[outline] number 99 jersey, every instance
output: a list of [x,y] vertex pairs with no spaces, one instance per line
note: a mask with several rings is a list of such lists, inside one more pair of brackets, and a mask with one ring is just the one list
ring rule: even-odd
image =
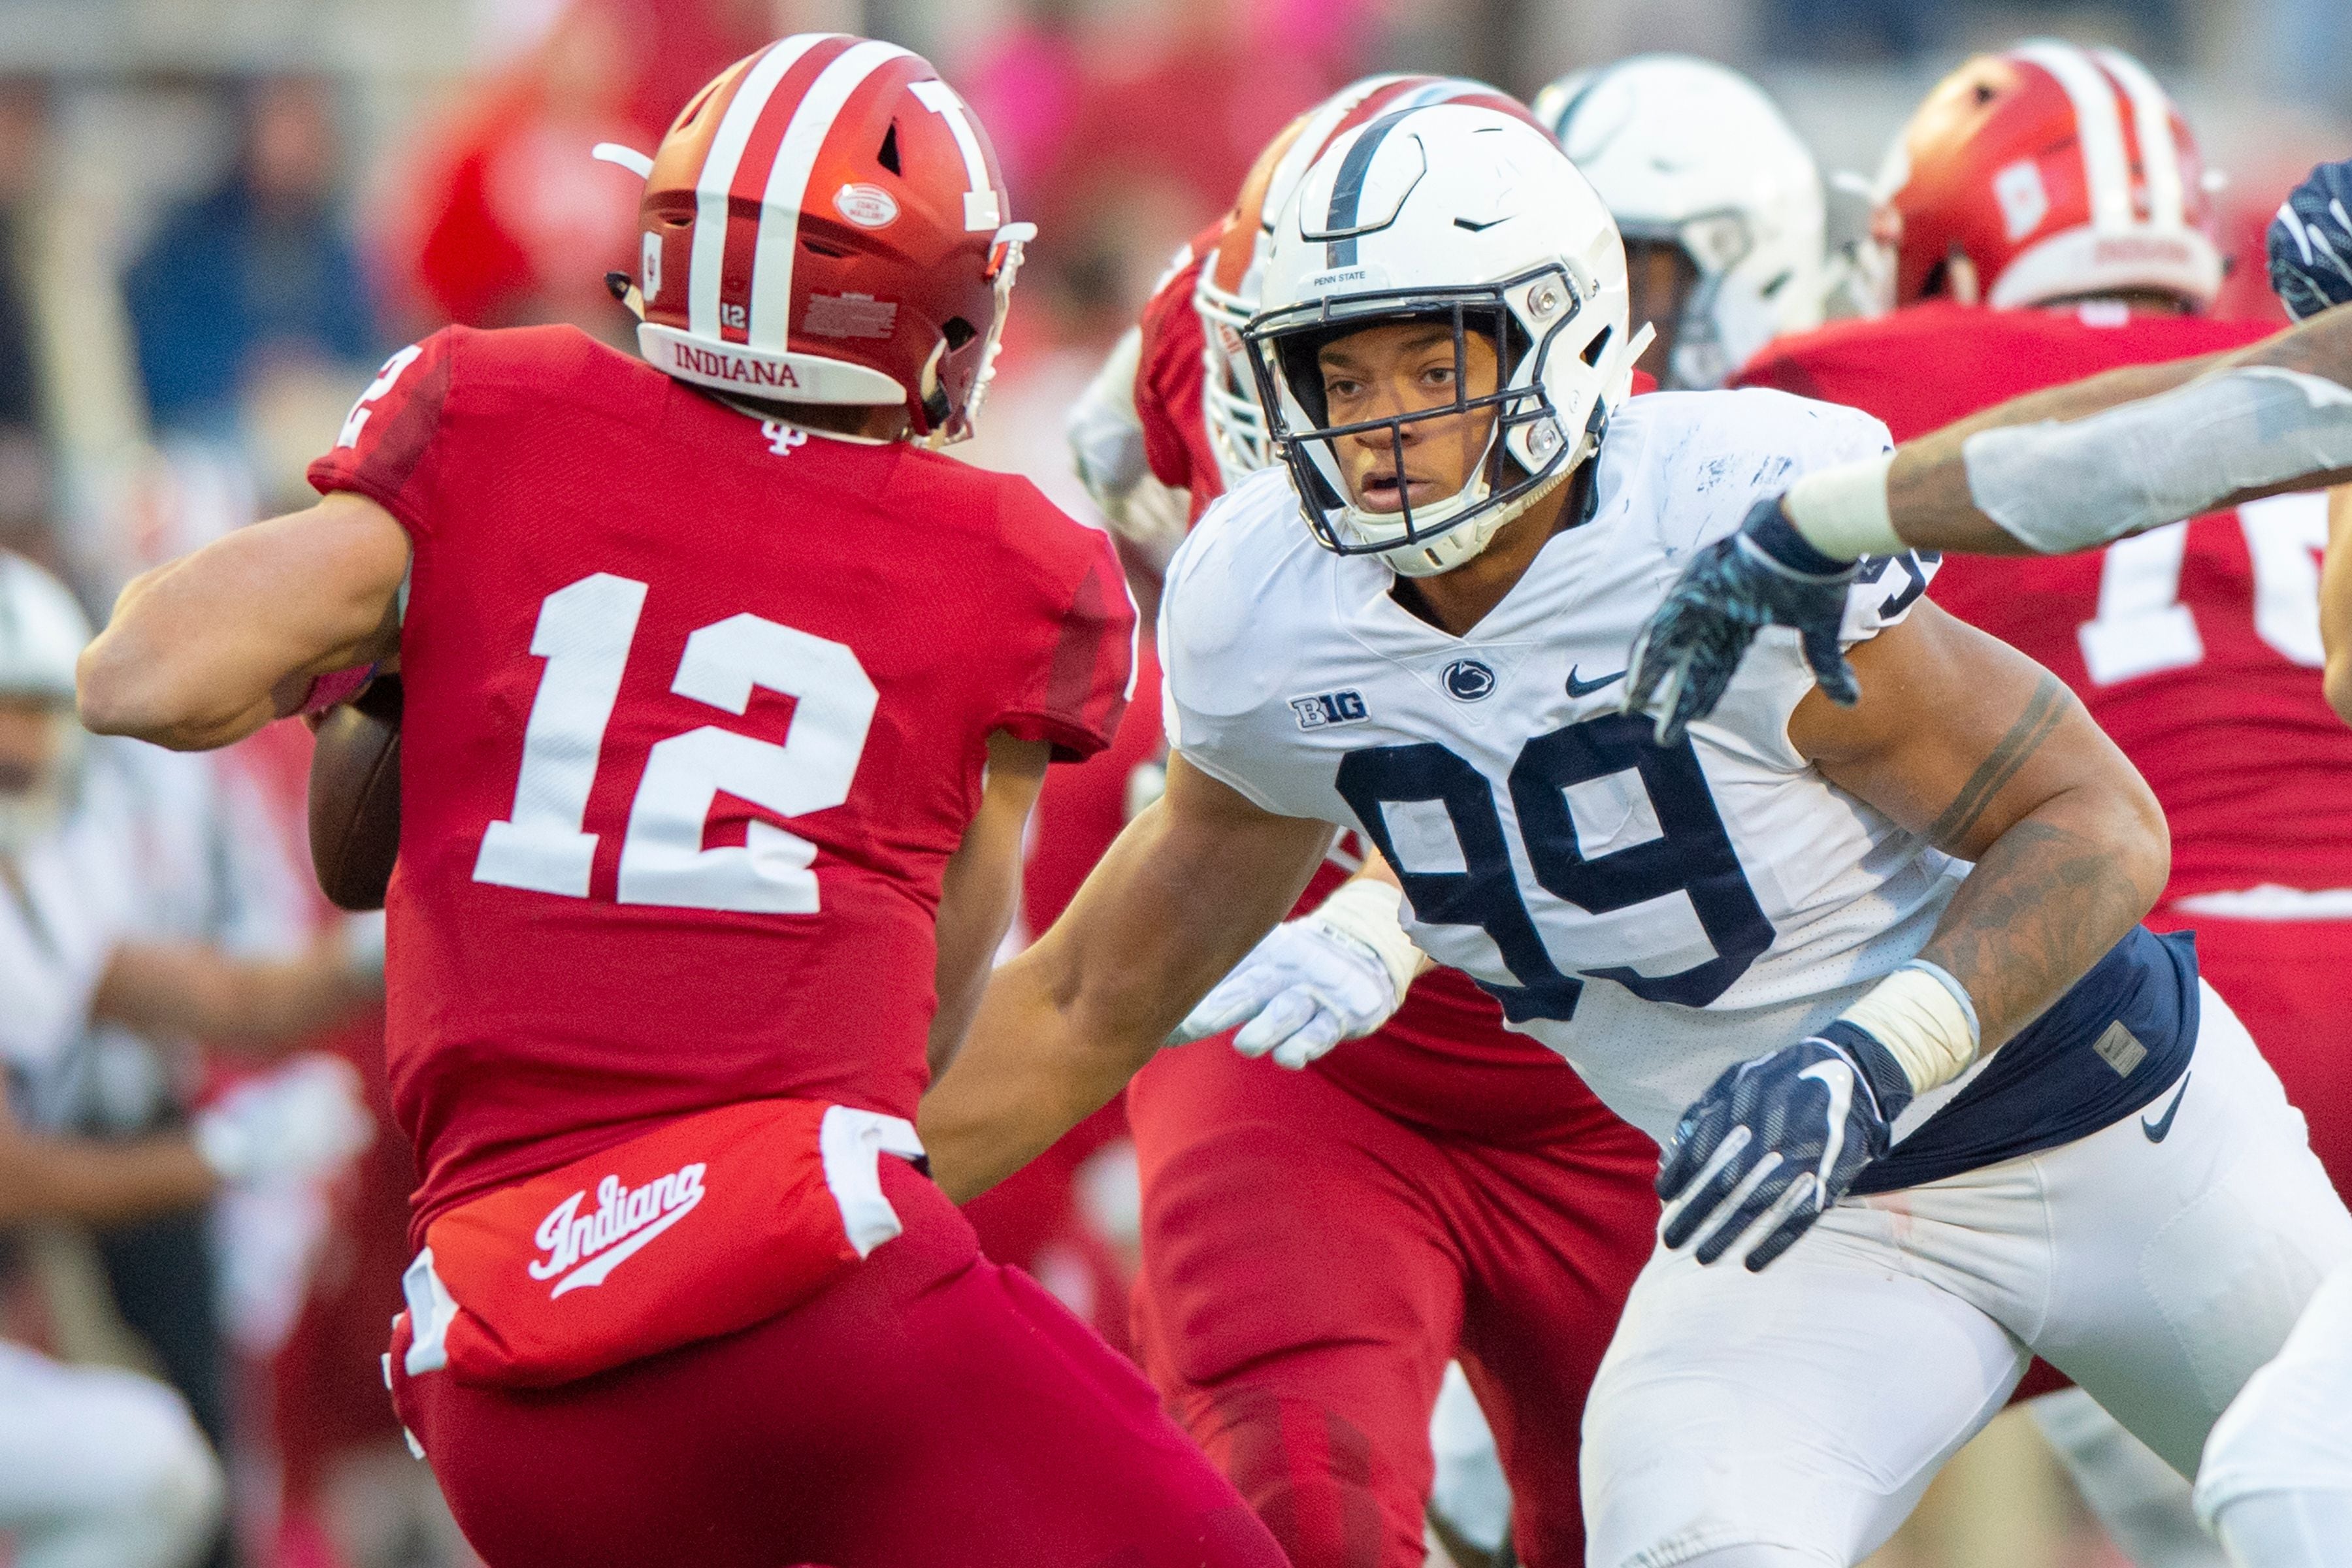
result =
[[388,1064],[396,1115],[419,1149],[418,1230],[452,1202],[593,1152],[660,1119],[751,1098],[804,1096],[910,1119],[924,1084],[942,875],[980,801],[988,736],[1000,730],[1083,757],[1108,743],[1130,682],[1133,615],[1107,540],[1066,519],[1024,482],[910,447],[824,437],[740,413],[571,329],[442,332],[393,357],[310,475],[316,489],[369,496],[407,529],[414,553],[403,609],[402,852],[388,893]]
[[[1885,427],[1868,416],[1775,392],[1652,394],[1619,408],[1599,452],[1588,520],[1554,536],[1499,606],[1460,639],[1418,619],[1391,598],[1392,573],[1376,560],[1327,552],[1309,537],[1285,470],[1262,471],[1213,507],[1171,563],[1160,621],[1169,738],[1189,761],[1269,811],[1360,827],[1401,875],[1413,941],[1497,996],[1510,1023],[1562,1053],[1612,1110],[1657,1139],[1724,1068],[1815,1028],[1920,949],[1966,868],[1822,778],[1788,742],[1788,717],[1813,683],[1789,631],[1761,636],[1715,716],[1674,749],[1653,744],[1649,720],[1619,713],[1630,643],[1696,550],[1736,530],[1752,506],[1813,468],[1887,449]],[[1908,556],[1866,567],[1851,597],[1845,635],[1857,641],[1902,618],[1925,588],[1932,564]]]

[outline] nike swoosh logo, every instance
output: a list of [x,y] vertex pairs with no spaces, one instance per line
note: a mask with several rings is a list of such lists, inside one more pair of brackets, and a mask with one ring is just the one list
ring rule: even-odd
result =
[[1566,681],[1566,691],[1571,698],[1580,698],[1600,690],[1625,678],[1627,670],[1623,669],[1608,676],[1591,680],[1579,680],[1573,665]]
[[1455,226],[1473,233],[1482,232],[1509,219],[1512,215],[1506,215],[1505,216],[1481,222],[1457,216],[1454,220]]
[[694,1197],[614,1247],[592,1261],[573,1270],[550,1291],[551,1300],[577,1289],[600,1286],[618,1265],[630,1258],[698,1206],[703,1194],[698,1190]]
[[2143,1130],[2149,1142],[2159,1144],[2167,1138],[2184,1098],[2190,1074],[2185,1074],[2170,1105],[2160,1121],[2151,1123],[2144,1117],[2140,1120]]
[[1852,1068],[1842,1060],[1819,1061],[1801,1070],[1799,1078],[1816,1079],[1830,1090],[1824,1151],[1816,1174],[1815,1205],[1817,1213],[1826,1206],[1830,1180],[1842,1152],[1845,1121],[1852,1103],[1855,1076]]

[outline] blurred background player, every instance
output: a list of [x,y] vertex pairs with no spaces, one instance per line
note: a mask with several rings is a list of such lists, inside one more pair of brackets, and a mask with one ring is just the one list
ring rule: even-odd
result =
[[1649,321],[1658,333],[1638,365],[1669,390],[1718,388],[1769,339],[1821,325],[1828,290],[1825,192],[1811,153],[1760,87],[1715,61],[1653,54],[1560,79],[1538,93],[1533,108],[1612,213],[1625,239],[1633,321]]
[[[2352,1192],[2352,1060],[2338,994],[2352,962],[2352,735],[2328,710],[2321,691],[2317,555],[2326,538],[2326,498],[2297,493],[2152,531],[2080,556],[2033,559],[1948,558],[1931,595],[1948,609],[2024,650],[2064,679],[2152,784],[2172,830],[2172,877],[2148,924],[2159,931],[2195,928],[2202,972],[2238,1012],[2310,1123],[2311,1142],[2341,1192]],[[2264,336],[2268,325],[2209,318],[2224,267],[2212,234],[2212,181],[2187,121],[2143,65],[2122,52],[2039,39],[1969,61],[1928,95],[1891,152],[1880,178],[1879,237],[1888,251],[1895,313],[1773,343],[1738,379],[1864,408],[1905,440],[2016,395],[2117,366],[2230,351]],[[2035,1415],[2111,1531],[2144,1568],[2220,1560],[2189,1513],[2186,1485],[2075,1390],[2037,1401]]]
[[[1583,1534],[1576,1470],[1583,1398],[1654,1227],[1654,1146],[1604,1110],[1552,1051],[1503,1028],[1499,1006],[1458,972],[1423,973],[1386,1026],[1326,1057],[1339,1031],[1331,1015],[1243,1033],[1237,1056],[1230,1035],[1167,1052],[1138,1076],[1126,1100],[1142,1183],[1141,1264],[1134,1303],[1139,1354],[1171,1407],[1235,1482],[1301,1568],[1391,1568],[1421,1562],[1433,1471],[1431,1416],[1456,1356],[1494,1431],[1511,1496],[1510,1547],[1531,1565],[1581,1563]],[[1157,599],[1156,567],[1182,526],[1270,456],[1239,331],[1253,314],[1275,219],[1320,152],[1352,130],[1430,103],[1470,103],[1528,119],[1525,107],[1482,82],[1424,77],[1377,77],[1342,89],[1268,144],[1230,212],[1181,254],[1072,423],[1076,459],[1130,544],[1139,598]],[[1381,883],[1348,881],[1363,850],[1347,835],[1277,938],[1346,979],[1351,909],[1396,896]],[[1448,1498],[1436,1511],[1441,1535],[1473,1546],[1501,1547],[1498,1510]],[[1447,1448],[1477,1447],[1471,1413],[1458,1395],[1448,1404]],[[1213,995],[1187,1036],[1230,1029]],[[1140,688],[1127,727],[1159,717]],[[1279,1207],[1250,1201],[1276,1183],[1294,1190]],[[1397,998],[1385,971],[1373,977],[1384,1014]],[[1055,780],[1041,803],[1041,833],[1053,826]]]
[[[0,1521],[20,1533],[19,1563],[34,1565],[172,1563],[214,1550],[221,1487],[215,1450],[229,1439],[223,1365],[211,1331],[214,1280],[205,1220],[224,1180],[279,1193],[331,1171],[365,1142],[371,1123],[354,1100],[355,1074],[331,1058],[314,1057],[242,1086],[174,1131],[176,1103],[152,1101],[143,1088],[155,1066],[142,1038],[200,1034],[252,1048],[300,1038],[363,999],[368,984],[341,954],[275,962],[181,939],[155,922],[173,889],[162,876],[188,869],[133,813],[104,763],[126,750],[120,742],[87,746],[72,709],[73,668],[89,629],[64,586],[22,558],[0,551],[0,1221],[66,1220],[99,1227],[118,1303],[180,1389],[177,1395],[121,1373],[59,1365],[21,1346],[0,1344]],[[111,1078],[115,1120],[100,1082]],[[165,863],[139,864],[142,847]]]
[[[381,951],[334,929],[305,945],[296,914],[299,895],[250,782],[208,759],[181,758],[124,742],[85,738],[72,710],[73,661],[89,635],[79,607],[62,585],[24,559],[0,552],[0,1052],[21,1117],[44,1131],[129,1140],[179,1127],[219,1068],[194,1043],[224,1048],[232,1073],[278,1056],[365,1007],[380,991]],[[293,1293],[321,1232],[313,1193],[293,1183],[111,1216],[93,1233],[108,1302],[187,1402],[207,1438],[226,1453],[236,1424],[227,1305],[254,1295]],[[241,1219],[275,1232],[264,1247],[224,1248],[225,1228]]]
[[[909,1118],[931,1065],[950,1057],[1013,910],[1022,830],[1050,753],[1099,752],[1125,703],[1132,622],[1108,551],[1026,486],[936,455],[968,431],[986,385],[1024,240],[982,129],[927,62],[901,47],[839,34],[796,34],[742,59],[690,99],[655,154],[599,151],[645,178],[636,271],[611,281],[641,317],[638,360],[565,326],[442,332],[393,356],[312,472],[318,507],[240,531],[134,583],[82,663],[81,710],[97,726],[194,750],[227,743],[303,701],[304,679],[398,657],[404,684],[402,858],[388,897],[393,1096],[419,1154],[415,1258],[388,1363],[394,1398],[476,1548],[494,1565],[668,1560],[687,1539],[703,1564],[1211,1564],[1276,1568],[1277,1549],[1122,1362],[1026,1279],[978,1255],[971,1230],[920,1172]],[[808,1289],[780,1301],[774,1282],[807,1269]],[[590,1186],[604,1207],[572,1223]]]

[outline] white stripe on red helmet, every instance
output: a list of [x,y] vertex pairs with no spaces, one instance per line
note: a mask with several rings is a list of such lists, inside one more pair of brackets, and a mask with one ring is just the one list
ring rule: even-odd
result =
[[2085,166],[2094,225],[2100,227],[2121,228],[2133,222],[2130,168],[2124,135],[2120,94],[2088,52],[2070,43],[2047,39],[2029,41],[2013,51],[2016,57],[2040,68],[2057,80],[2072,102],[2080,151]]
[[[789,334],[798,214],[804,208],[814,166],[835,121],[860,85],[891,60],[914,58],[910,51],[885,42],[860,41],[830,61],[795,109],[783,132],[761,197],[765,215],[756,230],[747,341],[752,347],[784,350]],[[740,237],[730,232],[728,244],[740,245]],[[912,89],[920,98],[923,82]],[[780,221],[789,212],[793,221]]]

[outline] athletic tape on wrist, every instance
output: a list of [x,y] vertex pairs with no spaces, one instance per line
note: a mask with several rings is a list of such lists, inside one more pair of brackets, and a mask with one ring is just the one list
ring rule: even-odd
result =
[[1977,1058],[1980,1037],[1975,1008],[1958,982],[1937,965],[1915,959],[1871,989],[1840,1016],[1876,1038],[1900,1065],[1915,1093],[1923,1093],[1958,1078]]
[[1979,510],[2018,540],[2042,554],[2070,553],[2210,510],[2229,496],[2352,467],[2352,391],[2324,377],[2276,367],[2245,366],[2207,375],[2170,391],[2065,423],[2048,421],[1977,433],[1967,439],[1961,451],[1971,499]]
[[1401,921],[1402,894],[1396,887],[1376,879],[1358,876],[1331,895],[1309,918],[1370,950],[1386,968],[1395,986],[1395,994],[1401,1001],[1414,977],[1431,962],[1404,932]]
[[1894,530],[1887,480],[1895,455],[1890,452],[1811,471],[1795,480],[1782,501],[1782,510],[1796,531],[1822,554],[1851,563],[1864,556],[1897,554],[1910,548]]

